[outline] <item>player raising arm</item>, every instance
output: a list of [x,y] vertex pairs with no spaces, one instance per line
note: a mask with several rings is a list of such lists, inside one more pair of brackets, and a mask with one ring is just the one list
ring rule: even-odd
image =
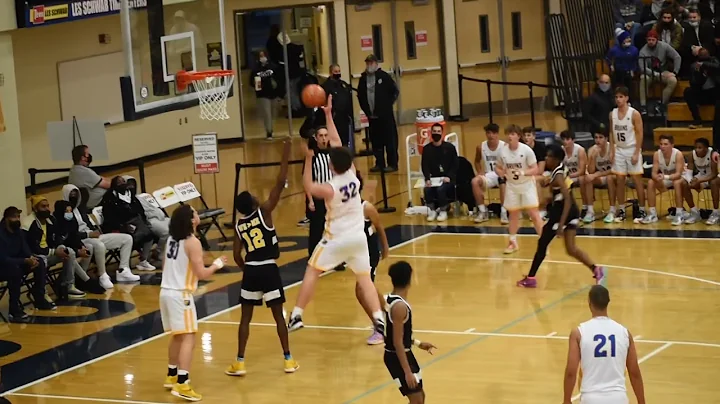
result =
[[[236,233],[233,245],[233,256],[238,266],[244,270],[239,301],[242,307],[242,312],[238,334],[238,348],[236,360],[224,372],[231,376],[242,376],[246,374],[245,363],[245,352],[250,330],[250,324],[255,306],[261,306],[264,301],[271,310],[284,356],[284,369],[286,373],[293,373],[300,367],[290,354],[288,332],[283,315],[284,291],[279,269],[276,261],[280,254],[277,236],[272,216],[273,211],[277,205],[284,187],[287,176],[291,142],[287,140],[284,145],[280,172],[267,200],[262,204],[246,190],[236,197],[235,207],[242,216],[236,225]],[[246,253],[244,259],[242,255],[243,248]]]
[[572,393],[575,385],[579,367],[581,366],[582,374],[580,390],[580,404],[628,404],[628,400],[625,384],[625,367],[628,373],[638,404],[645,404],[645,398],[643,382],[633,338],[626,328],[608,317],[607,309],[610,299],[608,290],[601,285],[594,285],[589,292],[589,305],[593,319],[583,323],[571,332],[569,339],[569,348],[564,380],[564,395],[563,404],[572,404]]

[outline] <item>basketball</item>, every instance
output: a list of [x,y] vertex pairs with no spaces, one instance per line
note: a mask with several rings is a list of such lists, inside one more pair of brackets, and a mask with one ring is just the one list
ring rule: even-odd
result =
[[303,88],[301,96],[303,104],[307,107],[312,108],[324,106],[326,103],[326,94],[324,90],[320,85],[314,84],[310,84]]

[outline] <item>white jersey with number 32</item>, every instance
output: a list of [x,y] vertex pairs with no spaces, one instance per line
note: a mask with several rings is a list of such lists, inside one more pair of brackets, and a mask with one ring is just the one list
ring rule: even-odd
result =
[[630,343],[628,330],[622,325],[607,317],[596,317],[579,325],[582,378],[580,390],[582,394],[621,392],[625,392],[625,368]]
[[619,117],[619,112],[618,108],[613,109],[612,114],[612,128],[615,144],[617,148],[627,149],[628,148],[634,148],[636,145],[636,135],[633,120],[635,110],[631,107],[628,106],[625,115],[621,120]]
[[344,235],[359,234],[364,234],[364,214],[361,196],[360,195],[360,182],[352,169],[351,169],[340,175],[334,175],[328,184],[332,186],[334,192],[333,196],[330,200],[326,200],[326,219],[324,237],[328,239],[336,238]]

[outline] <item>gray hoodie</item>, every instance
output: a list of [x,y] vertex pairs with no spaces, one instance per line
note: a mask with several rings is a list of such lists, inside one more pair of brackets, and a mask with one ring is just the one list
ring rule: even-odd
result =
[[[81,202],[80,198],[83,196],[80,196],[75,206],[73,206],[73,212],[79,226],[78,231],[81,233],[85,233],[86,237],[89,233],[93,231],[88,225],[85,221],[81,213],[78,208]],[[74,190],[79,191],[78,187],[72,184],[68,184],[63,186],[62,190],[63,200],[70,202],[70,193]]]
[[658,77],[661,72],[668,70],[669,59],[671,59],[673,63],[673,72],[677,75],[681,66],[681,57],[677,51],[669,44],[659,40],[654,48],[650,48],[647,44],[640,50],[638,62],[640,69],[645,75]]

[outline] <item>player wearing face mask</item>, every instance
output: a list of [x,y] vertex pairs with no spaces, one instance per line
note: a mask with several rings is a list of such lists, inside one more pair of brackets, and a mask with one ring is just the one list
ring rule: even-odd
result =
[[443,140],[443,127],[439,124],[434,124],[431,129],[431,142],[423,147],[421,167],[425,180],[424,196],[426,205],[429,209],[428,221],[438,220],[443,221],[447,219],[447,206],[454,191],[458,164],[458,154],[454,145]]

